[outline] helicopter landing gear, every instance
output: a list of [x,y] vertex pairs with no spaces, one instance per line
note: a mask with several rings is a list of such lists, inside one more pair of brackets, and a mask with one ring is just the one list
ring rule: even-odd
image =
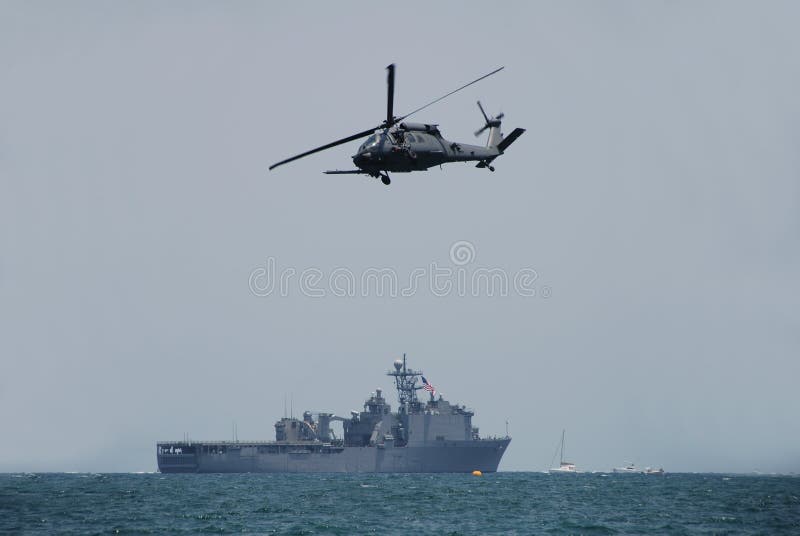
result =
[[480,161],[477,167],[483,167],[487,168],[492,172],[496,171],[494,170],[496,169],[487,162],[488,161],[483,160],[481,161]]
[[391,180],[388,174],[389,173],[383,172],[384,173],[378,172],[374,172],[369,174],[375,178],[380,178],[382,183],[387,186],[391,184]]

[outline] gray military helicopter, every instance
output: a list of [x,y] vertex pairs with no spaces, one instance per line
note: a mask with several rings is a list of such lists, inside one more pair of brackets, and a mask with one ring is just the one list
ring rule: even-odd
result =
[[526,131],[517,127],[505,138],[500,130],[502,114],[489,118],[478,100],[478,106],[485,120],[484,126],[474,133],[476,137],[488,129],[489,134],[486,146],[471,145],[449,141],[443,138],[436,124],[409,123],[404,121],[408,117],[467,87],[500,71],[501,67],[405,115],[398,117],[393,115],[395,64],[387,66],[387,81],[388,91],[386,119],[380,125],[313,149],[276,163],[269,167],[270,170],[282,165],[315,153],[352,141],[369,136],[352,158],[357,170],[325,170],[325,174],[362,174],[381,179],[386,186],[391,182],[388,172],[409,172],[426,170],[431,167],[451,162],[477,161],[477,168],[487,168],[493,172],[492,161],[504,153],[505,149]]

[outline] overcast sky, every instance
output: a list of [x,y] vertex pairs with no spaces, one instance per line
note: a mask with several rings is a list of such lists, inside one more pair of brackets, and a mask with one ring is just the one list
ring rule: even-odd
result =
[[[482,433],[514,437],[500,470],[542,470],[550,466],[563,429],[567,430],[567,457],[583,470],[607,470],[628,461],[675,471],[800,472],[800,150],[800,7],[793,2],[523,2],[495,7],[482,2],[320,3],[236,2],[3,2],[0,10],[0,471],[153,471],[157,439],[229,439],[235,421],[240,439],[272,439],[287,397],[295,408],[346,414],[379,387],[397,401],[385,373],[403,352],[449,400],[473,407]],[[385,116],[385,66],[397,63],[395,113],[402,114],[504,64],[506,70],[414,116],[416,121],[438,123],[445,138],[470,143],[482,122],[476,99],[492,114],[505,112],[504,128],[528,130],[496,163],[496,173],[457,163],[414,174],[394,174],[390,188],[369,177],[322,175],[325,169],[350,169],[358,140],[268,172],[277,160],[379,124]],[[536,273],[525,293],[470,292],[471,276],[482,267],[508,275]],[[370,269],[390,270],[405,288],[415,272],[424,274],[414,292],[393,296],[359,284]],[[263,295],[271,262],[288,279],[285,290]],[[450,269],[452,289],[439,293],[426,279],[434,269]],[[341,295],[331,280],[353,273],[356,295]],[[459,273],[463,274],[467,292],[457,291]],[[301,282],[303,271],[321,276]]]

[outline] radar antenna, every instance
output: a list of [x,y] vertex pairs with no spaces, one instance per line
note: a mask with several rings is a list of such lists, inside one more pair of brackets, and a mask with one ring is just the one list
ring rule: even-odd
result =
[[406,362],[406,354],[403,354],[402,361],[398,359],[394,363],[394,371],[387,372],[387,375],[394,377],[400,406],[400,412],[408,413],[410,408],[419,404],[417,397],[416,392],[420,388],[416,386],[417,377],[422,375],[422,371],[415,371],[407,367]]

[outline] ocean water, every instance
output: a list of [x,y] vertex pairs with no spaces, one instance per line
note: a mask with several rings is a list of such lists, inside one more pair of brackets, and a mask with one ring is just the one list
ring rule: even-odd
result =
[[475,477],[470,475],[268,474],[208,475],[145,474],[0,474],[0,534],[175,534],[234,533],[253,534],[453,534],[800,534],[800,477],[675,474],[663,476],[586,474],[554,476],[538,473],[499,473]]

